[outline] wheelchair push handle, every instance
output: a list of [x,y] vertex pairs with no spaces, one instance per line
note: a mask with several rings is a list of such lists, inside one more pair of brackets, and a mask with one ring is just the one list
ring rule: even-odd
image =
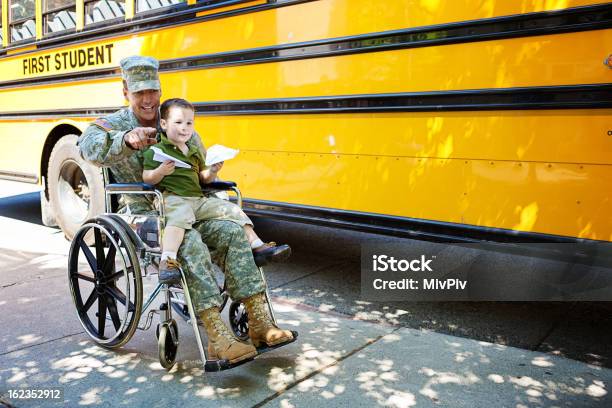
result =
[[[155,186],[145,183],[113,183],[105,186],[105,190],[108,192],[121,192],[130,191],[128,192],[137,191],[141,192],[148,191],[155,191]],[[202,192],[217,191],[225,191],[232,190],[237,187],[237,183],[230,181],[216,181],[202,185]]]
[[105,185],[105,190],[110,193],[116,193],[130,191],[128,192],[136,191],[140,192],[151,191],[151,192],[155,190],[155,187],[152,185],[144,183],[116,183],[112,184]]
[[242,207],[242,196],[240,191],[235,182],[231,181],[216,181],[202,185],[202,192],[206,194],[217,191],[233,191],[236,196],[237,204],[240,207]]
[[231,190],[238,185],[234,182],[230,181],[215,181],[213,182],[202,185],[202,190],[207,192],[211,190],[219,190],[224,191]]

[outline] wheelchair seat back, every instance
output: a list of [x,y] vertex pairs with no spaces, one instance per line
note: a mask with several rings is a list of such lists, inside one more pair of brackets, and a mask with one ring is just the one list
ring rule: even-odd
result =
[[162,227],[160,217],[155,215],[144,215],[122,214],[115,214],[124,220],[135,233],[137,237],[141,240],[147,251],[152,252],[161,252],[161,233]]
[[[119,207],[118,198],[119,194],[106,194],[105,196],[107,201],[106,206],[108,213],[121,218],[134,232],[136,236],[142,243],[145,248],[148,252],[161,252],[161,232],[163,227],[162,216],[155,214],[132,214],[127,206],[127,212],[123,213],[117,211]],[[113,174],[105,167],[103,171],[105,186],[114,183]],[[140,194],[136,190],[132,192],[128,190],[120,194]]]

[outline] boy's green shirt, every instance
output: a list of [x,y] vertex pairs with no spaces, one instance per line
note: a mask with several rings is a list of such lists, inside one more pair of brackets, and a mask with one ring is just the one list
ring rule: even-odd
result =
[[[205,169],[205,159],[195,143],[191,143],[191,139],[187,142],[188,150],[186,155],[181,152],[179,148],[173,145],[168,139],[165,133],[160,133],[160,142],[154,145],[165,153],[186,163],[191,165],[192,169],[176,167],[173,173],[164,177],[156,186],[161,189],[180,196],[189,197],[199,197],[203,196],[200,185],[199,172]],[[144,160],[143,165],[145,170],[154,170],[163,163],[153,160],[154,152],[150,147],[143,152]]]

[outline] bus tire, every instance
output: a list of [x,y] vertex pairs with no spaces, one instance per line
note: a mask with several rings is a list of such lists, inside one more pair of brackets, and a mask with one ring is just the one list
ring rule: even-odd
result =
[[[50,227],[58,226],[50,204],[48,198],[47,200],[46,191],[42,190],[40,192],[41,214],[41,218],[43,225]],[[45,185],[46,181],[43,181],[43,185]]]
[[84,221],[94,217],[104,211],[104,183],[101,169],[85,161],[80,155],[77,143],[78,136],[70,134],[61,138],[54,146],[49,159],[48,174],[49,201],[58,226],[62,229],[67,239],[71,240]]

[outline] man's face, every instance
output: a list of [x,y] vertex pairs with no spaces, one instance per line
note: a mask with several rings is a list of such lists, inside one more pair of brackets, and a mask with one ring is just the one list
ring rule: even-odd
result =
[[149,123],[156,120],[160,103],[161,91],[157,90],[144,90],[136,92],[131,92],[124,88],[123,92],[133,112],[138,120],[143,124],[149,122]]

